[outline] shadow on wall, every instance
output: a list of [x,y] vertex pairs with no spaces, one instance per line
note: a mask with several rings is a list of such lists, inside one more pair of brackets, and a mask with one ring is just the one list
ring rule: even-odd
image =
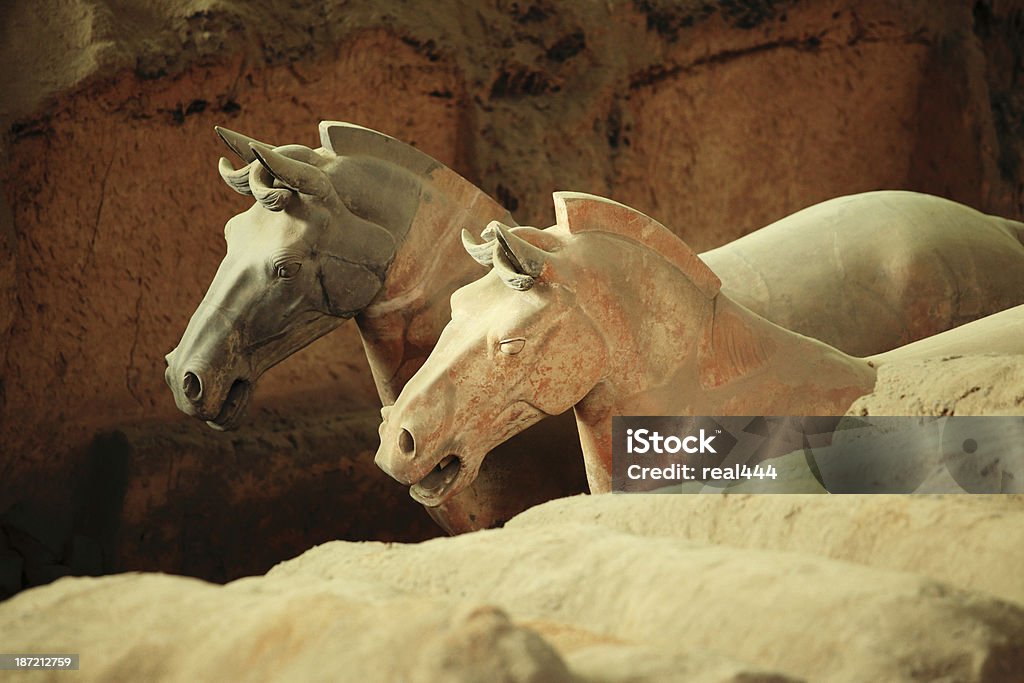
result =
[[0,515],[0,597],[68,575],[93,575],[132,570],[169,571],[219,582],[264,572],[279,561],[297,555],[313,545],[336,539],[415,542],[443,533],[406,491],[377,469],[372,460],[377,444],[378,410],[340,412],[329,406],[316,409],[308,400],[303,413],[261,407],[253,417],[260,427],[231,433],[214,433],[198,421],[142,422],[97,435],[88,446],[67,459],[75,464],[67,479],[54,482],[57,492],[71,491],[66,507],[39,496],[19,499]]
[[128,468],[132,449],[123,433],[115,432],[97,437],[81,462],[83,471],[74,477],[79,486],[73,491],[70,517],[54,517],[51,511],[40,508],[29,501],[17,501],[0,516],[0,598],[8,597],[23,588],[45,584],[66,575],[97,576],[115,570],[116,540],[124,498],[128,485]]

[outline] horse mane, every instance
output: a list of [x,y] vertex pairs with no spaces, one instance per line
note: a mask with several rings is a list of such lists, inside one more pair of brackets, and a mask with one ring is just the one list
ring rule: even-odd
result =
[[515,223],[510,213],[502,207],[477,186],[443,163],[411,145],[380,132],[351,123],[335,121],[322,121],[319,126],[322,147],[336,156],[380,162],[395,172],[395,179],[400,178],[420,188],[428,202],[438,199],[445,200],[454,213],[465,213],[474,211],[480,205],[493,204],[504,221],[511,224]]
[[428,177],[436,168],[446,168],[443,164],[424,152],[410,145],[392,137],[374,130],[346,122],[332,121],[320,121],[319,132],[322,146],[338,156],[364,156],[391,162],[418,176]]
[[731,309],[721,310],[722,297],[718,297],[722,282],[685,242],[659,222],[632,208],[611,200],[579,192],[555,192],[554,197],[557,224],[573,234],[588,232],[607,232],[623,236],[656,251],[674,266],[708,298],[712,300],[713,311],[710,324],[704,332],[697,349],[700,383],[704,389],[719,387],[763,368],[768,363],[769,350],[764,339],[757,335]]
[[580,192],[555,192],[553,195],[557,225],[574,234],[585,232],[606,232],[620,235],[637,242],[657,252],[684,274],[708,298],[714,297],[721,289],[721,281],[690,247],[677,236],[660,223],[641,212],[612,200]]

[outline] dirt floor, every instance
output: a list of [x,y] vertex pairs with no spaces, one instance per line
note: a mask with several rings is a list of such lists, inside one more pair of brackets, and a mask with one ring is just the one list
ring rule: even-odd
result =
[[301,680],[734,682],[829,681],[1017,681],[1024,666],[1024,591],[1018,572],[1024,540],[1024,503],[1019,496],[696,496],[598,495],[559,500],[534,508],[503,528],[412,545],[332,542],[317,547],[267,573],[220,587],[185,578],[151,574],[65,579],[0,604],[0,627],[11,650],[81,653],[83,680]]

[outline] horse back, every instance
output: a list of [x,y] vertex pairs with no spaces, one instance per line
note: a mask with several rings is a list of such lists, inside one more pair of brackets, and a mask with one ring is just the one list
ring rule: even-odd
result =
[[810,207],[702,256],[723,281],[723,291],[743,305],[782,326],[823,341],[855,356],[866,356],[892,349],[1024,302],[1024,224],[984,214],[950,200],[911,192],[885,191],[841,197]]

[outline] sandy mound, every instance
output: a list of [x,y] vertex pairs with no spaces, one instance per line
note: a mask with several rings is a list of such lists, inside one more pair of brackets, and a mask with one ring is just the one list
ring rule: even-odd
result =
[[494,601],[516,618],[576,624],[602,634],[671,651],[713,651],[791,674],[831,681],[895,681],[926,680],[941,672],[959,680],[994,680],[1024,666],[1024,609],[907,574],[884,571],[805,555],[712,546],[676,539],[638,537],[588,525],[559,524],[531,529],[505,529],[438,541],[351,556],[334,544],[323,546],[267,574],[272,581],[313,574],[329,578],[375,580],[410,594]]
[[978,356],[957,356],[884,364],[879,369],[875,388],[873,393],[856,400],[847,413],[851,415],[1024,415],[1024,355],[982,355]]
[[[256,580],[221,588],[195,580],[156,574],[129,574],[95,579],[62,581],[50,588],[20,597],[6,610],[5,630],[11,632],[10,616],[17,610],[24,614],[16,640],[23,648],[44,642],[59,649],[81,653],[81,672],[88,680],[111,681],[287,680],[292,681],[568,681],[568,671],[556,652],[532,631],[513,625],[500,610],[484,607],[475,608],[434,600],[368,601],[353,597],[360,587],[350,584],[336,592],[315,581],[297,581],[289,585]],[[55,630],[45,623],[58,614]],[[54,671],[52,680],[60,680],[68,674]]]
[[[224,680],[465,682],[554,683],[561,681],[704,681],[722,683],[784,683],[789,677],[758,673],[749,666],[701,654],[685,656],[660,652],[556,623],[514,624],[502,609],[484,604],[411,597],[389,598],[378,584],[349,580],[326,583],[311,575],[273,582],[259,577],[220,587],[189,579],[155,574],[130,574],[99,579],[67,580],[21,596],[0,615],[0,626],[10,627],[12,615],[20,619],[17,640],[24,648],[42,641],[60,649],[82,653],[81,675],[87,680],[168,681]],[[537,631],[542,630],[566,653],[575,677],[560,654]],[[66,673],[52,672],[48,680],[62,680]],[[361,554],[353,543],[346,549]]]
[[[594,496],[561,500],[533,510],[501,529],[408,545],[335,542],[319,546],[266,574],[219,587],[193,580],[155,575],[127,575],[66,580],[21,594],[0,606],[0,628],[11,651],[81,652],[83,680],[250,679],[464,681],[772,681],[791,677],[830,681],[1011,681],[1024,667],[1024,605],[995,599],[984,593],[1021,595],[1006,570],[1001,581],[985,583],[998,567],[1020,567],[1021,498],[919,498]],[[942,566],[939,539],[957,538],[954,578],[965,590],[931,579]],[[702,536],[721,542],[789,548],[800,552],[735,547],[691,540]],[[911,573],[869,566],[901,556]]]
[[674,538],[739,547],[802,552],[884,569],[913,572],[963,588],[980,591],[1024,604],[1024,581],[1019,568],[1024,565],[1024,496],[917,496],[893,495],[851,496],[763,495],[638,495],[582,496],[553,501],[524,512],[507,525],[521,530],[565,523],[593,524],[611,530],[643,536]]

